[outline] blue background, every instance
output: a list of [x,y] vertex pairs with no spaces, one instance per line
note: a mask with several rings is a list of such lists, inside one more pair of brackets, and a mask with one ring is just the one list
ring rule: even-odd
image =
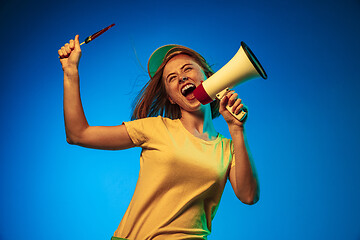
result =
[[[239,48],[241,41],[245,41],[258,57],[268,74],[268,80],[256,79],[239,86],[235,89],[251,111],[246,125],[248,140],[257,168],[261,185],[261,199],[256,205],[248,206],[238,201],[228,184],[225,190],[209,239],[360,239],[360,191],[359,100],[360,80],[358,72],[360,65],[360,0],[242,1],[120,1],[34,1],[15,0],[2,3],[0,13],[1,30],[0,99],[1,108],[0,215],[0,239],[110,239],[125,211],[133,193],[138,175],[140,148],[121,151],[106,151],[87,149],[66,144],[62,105],[62,71],[56,51],[78,33],[81,39],[113,23],[117,25],[95,41],[81,47],[83,55],[80,64],[81,92],[85,111],[90,125],[117,125],[130,119],[132,100],[148,78],[141,65],[146,68],[148,57],[158,47],[165,44],[176,43],[191,47],[203,55],[217,70],[229,61]],[[230,137],[224,120],[220,118],[215,121],[217,130]]]

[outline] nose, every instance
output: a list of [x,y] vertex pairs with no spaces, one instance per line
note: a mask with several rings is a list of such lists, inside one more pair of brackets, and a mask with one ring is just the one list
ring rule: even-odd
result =
[[180,83],[183,82],[184,82],[189,79],[187,78],[189,77],[184,77],[180,78]]

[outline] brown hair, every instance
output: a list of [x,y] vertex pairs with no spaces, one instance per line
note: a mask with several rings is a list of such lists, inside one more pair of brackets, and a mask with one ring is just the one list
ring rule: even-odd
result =
[[[172,119],[177,119],[181,118],[181,113],[180,108],[177,104],[173,104],[169,101],[164,82],[162,78],[164,68],[168,61],[175,56],[181,54],[185,54],[191,57],[200,65],[208,79],[214,72],[204,58],[199,54],[191,49],[182,46],[178,46],[173,48],[166,54],[162,63],[157,70],[153,76],[145,85],[141,90],[137,96],[134,101],[134,108],[131,120],[139,119],[149,117],[155,117],[160,115]],[[217,99],[210,103],[212,114],[213,119],[220,115],[219,110],[219,105],[220,101]]]

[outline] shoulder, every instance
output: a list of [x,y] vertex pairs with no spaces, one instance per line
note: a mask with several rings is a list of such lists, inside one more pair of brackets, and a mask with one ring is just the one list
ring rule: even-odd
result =
[[227,138],[221,134],[219,132],[218,139],[219,137],[219,142],[221,142],[224,147],[225,147],[233,153],[233,143],[232,139],[228,138]]
[[163,135],[167,128],[166,126],[167,124],[171,124],[171,119],[168,120],[160,116],[156,116],[158,117],[150,117],[138,119],[126,122],[123,122],[129,135],[133,142],[136,146],[146,147],[146,145],[150,143],[152,139],[156,139],[158,136]]
[[[158,124],[165,123],[167,120],[161,116],[156,116],[158,117],[149,117],[137,119],[125,122],[123,123],[126,125],[141,125]],[[169,119],[170,121],[172,120],[170,119]]]
[[223,135],[220,133],[218,133],[218,136],[219,140],[225,143],[230,143],[233,141],[231,139],[227,138]]
[[150,117],[138,120],[142,120],[148,124],[151,124],[151,126],[156,128],[157,127],[161,127],[165,126],[166,127],[177,126],[179,121],[178,119],[173,120],[173,119],[168,118],[160,116],[156,116],[158,117]]
[[174,120],[160,116],[156,116],[158,117],[150,117],[138,119],[126,122],[123,123],[126,127],[128,131],[133,132],[133,131],[140,132],[143,134],[152,134],[157,132],[161,132],[163,130],[171,128],[176,126],[177,125],[176,120]]

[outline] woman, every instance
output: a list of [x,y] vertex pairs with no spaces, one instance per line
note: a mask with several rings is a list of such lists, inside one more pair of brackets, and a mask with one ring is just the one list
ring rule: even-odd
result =
[[[244,107],[234,90],[230,92],[220,101],[215,101],[211,104],[203,105],[192,94],[193,89],[214,73],[203,57],[191,49],[177,45],[167,45],[156,50],[149,59],[148,67],[150,79],[139,95],[131,121],[118,126],[89,126],[85,117],[80,99],[78,65],[81,55],[78,34],[75,39],[64,45],[58,52],[64,73],[64,113],[67,141],[71,144],[100,149],[125,149],[137,146],[142,148],[139,178],[132,200],[121,222],[112,239],[206,239],[211,231],[211,222],[216,212],[227,179],[229,179],[235,194],[243,203],[254,204],[259,199],[259,188],[255,168],[248,153],[244,131],[244,124],[232,116],[226,108],[227,105],[231,106],[234,113],[238,113]],[[215,130],[212,119],[221,113],[228,125],[232,140],[225,138]]]

